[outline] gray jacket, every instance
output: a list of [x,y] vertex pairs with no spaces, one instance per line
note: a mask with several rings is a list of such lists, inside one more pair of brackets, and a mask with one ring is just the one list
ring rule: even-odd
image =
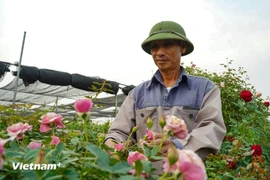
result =
[[221,106],[220,90],[214,83],[206,78],[188,75],[184,68],[181,66],[181,74],[175,84],[169,92],[163,83],[159,71],[156,72],[152,79],[139,85],[130,92],[122,105],[105,138],[105,139],[112,138],[120,142],[125,142],[130,134],[134,126],[138,126],[138,130],[132,138],[133,143],[137,142],[145,136],[147,126],[146,123],[148,116],[153,120],[153,126],[152,131],[161,133],[161,128],[158,122],[162,116],[171,115],[184,119],[187,125],[189,134],[185,139],[173,139],[175,140],[181,145],[183,149],[189,149],[195,151],[202,159],[210,153],[216,154],[220,149],[226,130],[222,115]]

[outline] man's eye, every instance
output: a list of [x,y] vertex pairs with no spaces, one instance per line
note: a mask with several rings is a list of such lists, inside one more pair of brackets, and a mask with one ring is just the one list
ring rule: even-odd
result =
[[164,43],[164,46],[169,46],[173,45],[173,42],[168,42]]
[[157,45],[153,45],[152,44],[151,49],[156,49],[157,47]]

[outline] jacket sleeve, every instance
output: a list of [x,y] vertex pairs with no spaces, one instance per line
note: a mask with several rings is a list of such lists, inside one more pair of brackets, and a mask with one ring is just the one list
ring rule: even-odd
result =
[[188,149],[192,150],[198,154],[201,158],[205,158],[210,153],[216,154],[219,150],[223,141],[224,136],[226,132],[226,127],[223,120],[221,104],[220,91],[218,87],[214,86],[215,87],[211,90],[204,96],[201,108],[196,117],[193,129],[191,133],[187,137],[185,140],[179,140],[181,143],[184,149]]
[[[131,92],[129,92],[128,96],[127,96],[122,105],[114,120],[111,125],[109,130],[105,137],[104,143],[108,138],[111,138],[119,142],[125,142],[128,138],[134,126],[136,126],[135,123],[135,103]],[[131,139],[134,144],[135,141],[134,136],[132,136]]]

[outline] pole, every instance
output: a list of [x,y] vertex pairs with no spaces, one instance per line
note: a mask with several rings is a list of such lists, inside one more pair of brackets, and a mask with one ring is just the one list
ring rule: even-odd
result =
[[20,74],[21,64],[23,53],[24,46],[26,34],[26,31],[24,31],[23,41],[22,44],[20,58],[18,67],[17,72],[16,82],[15,87],[13,99],[13,105],[15,105],[16,96],[17,92],[18,84],[19,76]]

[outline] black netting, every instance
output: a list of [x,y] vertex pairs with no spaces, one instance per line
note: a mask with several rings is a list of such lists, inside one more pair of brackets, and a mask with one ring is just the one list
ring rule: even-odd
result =
[[20,78],[23,79],[24,83],[26,84],[26,83],[30,84],[35,83],[38,79],[39,81],[40,71],[37,67],[27,66],[22,66],[20,72]]
[[63,72],[52,70],[44,69],[40,69],[40,76],[39,81],[48,84],[55,85],[66,86],[71,84],[71,75],[69,73]]
[[129,95],[127,94],[134,88],[136,87],[134,85],[130,85],[128,86],[127,86],[123,88],[122,87],[122,91],[125,95]]
[[8,67],[9,67],[9,65],[5,63],[1,62],[0,63],[0,79],[5,73],[10,71]]
[[112,94],[117,94],[117,93],[119,89],[119,84],[113,81],[107,81],[103,79],[84,76],[79,74],[72,74],[71,77],[71,85],[76,88],[88,91],[100,91],[102,87],[102,91]]

